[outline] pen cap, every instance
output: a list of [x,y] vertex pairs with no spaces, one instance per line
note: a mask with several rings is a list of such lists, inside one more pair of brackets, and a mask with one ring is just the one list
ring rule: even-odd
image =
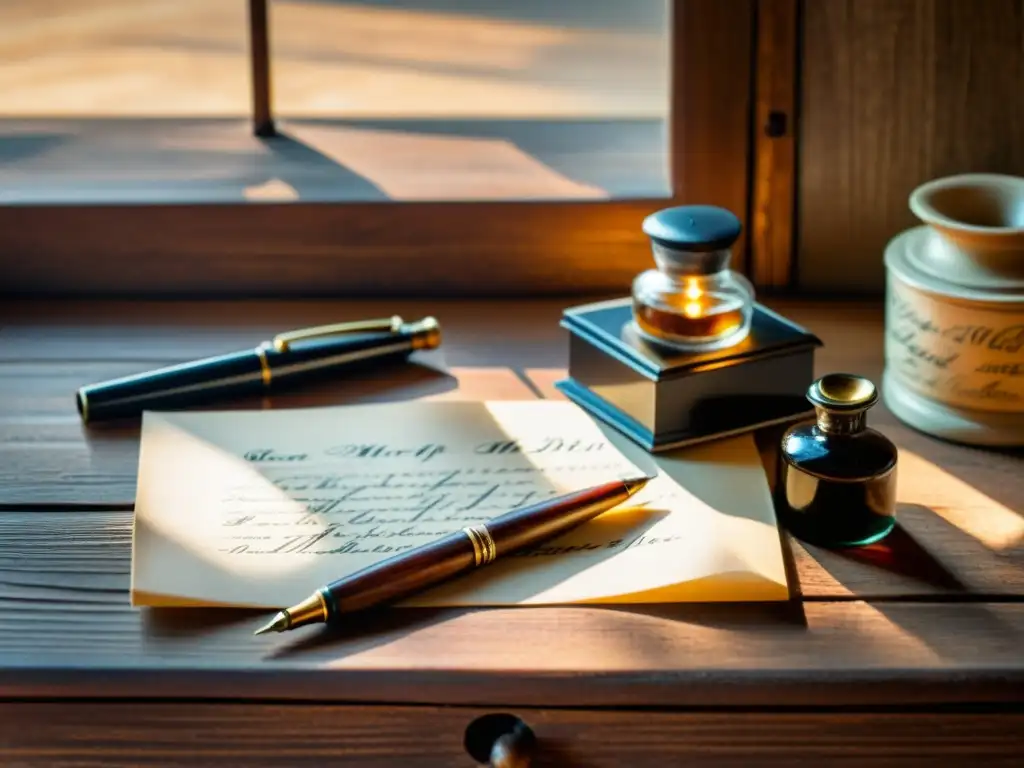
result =
[[82,419],[86,423],[137,416],[144,410],[186,408],[206,401],[222,387],[229,386],[233,395],[242,396],[263,391],[265,384],[265,374],[260,362],[251,350],[174,365],[82,387],[76,393],[76,405]]
[[387,320],[337,324],[283,333],[253,348],[149,371],[82,387],[76,394],[76,406],[85,423],[137,416],[144,410],[171,410],[192,407],[229,396],[235,398],[264,393],[270,388],[287,382],[357,370],[361,365],[376,365],[389,359],[402,360],[413,350],[436,348],[441,342],[440,325],[431,316],[408,324],[397,316]]

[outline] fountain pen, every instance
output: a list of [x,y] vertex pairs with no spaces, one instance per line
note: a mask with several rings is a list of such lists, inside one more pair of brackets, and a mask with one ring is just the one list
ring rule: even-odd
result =
[[138,416],[143,410],[170,409],[196,406],[222,397],[267,392],[279,385],[342,369],[348,370],[365,363],[405,357],[415,350],[435,348],[441,344],[440,326],[432,316],[408,323],[398,316],[384,319],[332,324],[282,333],[252,348],[180,364],[82,387],[76,393],[77,408],[83,422]]
[[617,480],[510,511],[487,521],[463,528],[442,538],[382,561],[322,587],[300,603],[277,613],[269,623],[254,633],[282,632],[315,623],[334,623],[343,615],[400,599],[492,562],[499,557],[536,545],[562,534],[626,501],[650,481],[652,477],[643,476]]

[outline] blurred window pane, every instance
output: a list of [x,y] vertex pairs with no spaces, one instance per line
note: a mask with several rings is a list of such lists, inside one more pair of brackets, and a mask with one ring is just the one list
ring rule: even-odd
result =
[[280,115],[307,117],[370,117],[665,118],[668,104],[669,41],[666,0],[272,0],[271,17],[275,109]]
[[114,202],[478,200],[595,200],[665,196],[669,189],[666,130],[669,74],[668,0],[271,0],[269,5],[272,99],[280,135],[270,142],[252,135],[247,0],[0,0],[0,119],[0,174],[0,202]]
[[153,116],[244,116],[250,112],[250,95],[247,36],[247,5],[245,0],[0,0],[0,116],[148,117]]
[[665,196],[669,190],[666,127],[669,99],[668,0],[272,0],[270,11],[274,111],[283,134],[301,146],[308,161],[299,198],[345,186],[357,195],[402,200],[588,199]]

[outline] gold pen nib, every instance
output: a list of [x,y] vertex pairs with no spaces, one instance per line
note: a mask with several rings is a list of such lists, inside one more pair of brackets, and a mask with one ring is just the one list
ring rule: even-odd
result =
[[253,635],[259,635],[271,632],[282,632],[286,630],[290,627],[291,623],[288,613],[283,611],[276,614],[272,620],[264,626],[255,631]]
[[623,482],[626,487],[627,492],[630,497],[634,495],[650,481],[655,478],[652,476],[640,477],[623,479]]
[[255,636],[270,632],[282,632],[315,623],[327,621],[328,617],[327,603],[322,590],[318,591],[297,604],[287,609],[278,612],[268,624],[254,632]]

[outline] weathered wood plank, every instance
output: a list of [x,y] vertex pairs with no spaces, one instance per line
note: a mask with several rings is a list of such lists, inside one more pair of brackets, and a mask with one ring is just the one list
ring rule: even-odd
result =
[[884,287],[883,248],[898,232],[920,223],[909,210],[906,198],[917,185],[940,176],[972,172],[1024,173],[1024,102],[1020,85],[1024,75],[1024,3],[1018,0],[820,0],[804,3],[799,174],[799,285],[806,290],[881,292]]
[[[751,93],[751,38],[756,18],[755,0],[671,0],[671,73],[669,131],[671,180],[675,204],[711,204],[728,208],[746,224],[749,198],[748,161],[750,154],[749,126]],[[734,264],[743,271],[747,261],[748,239],[745,233],[734,247]],[[728,48],[730,56],[719,55]]]
[[400,315],[410,320],[432,315],[441,323],[443,340],[441,352],[446,363],[453,366],[483,365],[508,367],[564,365],[566,334],[558,325],[563,308],[587,299],[492,301],[462,301],[397,298],[393,300],[188,302],[5,300],[0,303],[0,361],[76,361],[95,362],[125,360],[138,365],[136,370],[147,370],[147,363],[170,363],[252,347],[282,331],[330,323]]
[[796,191],[796,163],[798,23],[799,0],[762,0],[758,2],[753,139],[754,154],[752,186],[751,245],[751,274],[757,285],[774,288],[788,288],[794,273],[794,235]]
[[250,634],[266,616],[248,611],[175,609],[137,610],[128,605],[132,518],[130,511],[7,511],[0,519],[0,696],[247,696],[422,703],[468,703],[579,706],[610,704],[802,704],[864,701],[881,704],[948,699],[952,701],[1004,700],[1024,695],[1024,603],[929,604],[842,602],[794,604],[668,605],[607,608],[585,606],[474,610],[385,610],[359,617],[342,633],[305,632],[267,639]]
[[[117,766],[222,766],[224,759],[253,768],[311,763],[321,766],[467,766],[473,764],[462,743],[468,723],[492,710],[473,708],[212,704],[138,706],[110,703],[97,706],[34,704],[0,705],[0,756],[9,764],[29,763],[86,768]],[[521,709],[514,712],[538,737],[536,768],[640,768],[670,765],[731,767],[827,765],[896,767],[934,765],[967,766],[982,756],[987,765],[1018,765],[1024,742],[1024,714],[826,713],[672,713]]]
[[[559,397],[552,383],[563,375],[564,333],[557,325],[564,303],[544,300],[520,303],[397,302],[384,310],[379,302],[280,302],[171,304],[103,302],[26,302],[9,304],[0,310],[7,325],[0,331],[0,354],[10,356],[0,367],[0,504],[80,503],[130,505],[134,499],[138,444],[137,426],[83,428],[73,408],[72,393],[81,384],[249,344],[279,329],[398,312],[413,318],[433,312],[445,321],[446,341],[431,363],[456,365],[455,378],[415,366],[399,366],[353,381],[344,380],[259,399],[236,401],[219,407],[291,407],[434,396],[465,397]],[[943,443],[903,427],[881,404],[872,411],[871,423],[893,437],[901,449],[900,508],[901,532],[875,547],[842,554],[791,545],[803,595],[808,598],[1014,595],[1022,592],[1024,478],[1019,454],[985,451]],[[817,356],[818,373],[847,369],[878,379],[881,372],[881,310],[873,304],[772,301],[774,307],[817,332],[826,343]],[[482,368],[505,361],[529,367],[529,389],[508,369]],[[768,434],[763,445],[765,461],[771,467],[774,449]],[[511,317],[517,333],[506,333]]]

